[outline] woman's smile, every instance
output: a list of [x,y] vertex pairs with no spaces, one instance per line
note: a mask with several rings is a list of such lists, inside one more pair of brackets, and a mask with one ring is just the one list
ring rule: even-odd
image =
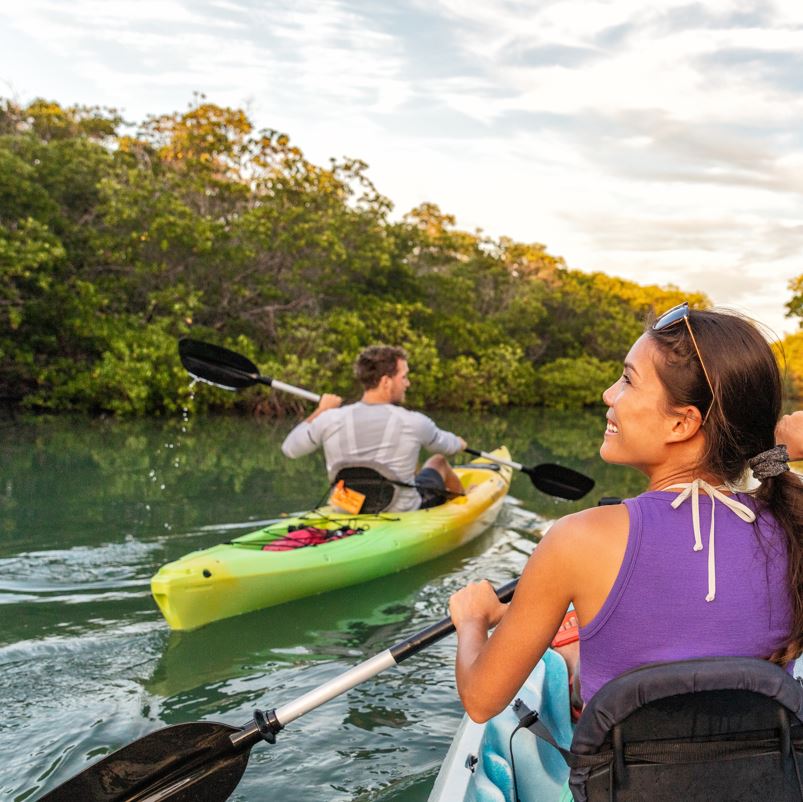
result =
[[663,430],[668,420],[663,411],[666,404],[665,393],[655,370],[655,347],[648,337],[642,336],[634,343],[625,360],[621,377],[603,393],[603,401],[606,405],[606,427],[600,454],[605,461],[616,464],[626,464],[641,470],[663,459]]

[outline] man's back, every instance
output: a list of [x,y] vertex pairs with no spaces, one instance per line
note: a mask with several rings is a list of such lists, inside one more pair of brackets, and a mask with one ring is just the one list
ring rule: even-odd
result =
[[[421,446],[434,453],[451,454],[461,450],[462,442],[456,435],[440,430],[431,419],[424,415],[390,403],[372,404],[361,402],[327,410],[311,421],[300,424],[289,434],[282,446],[283,453],[292,459],[324,447],[328,477],[333,480],[338,470],[343,467],[363,464],[375,467],[388,477],[407,484],[414,484],[416,467]],[[417,509],[420,503],[419,493],[411,488],[400,487],[394,510],[401,511]]]

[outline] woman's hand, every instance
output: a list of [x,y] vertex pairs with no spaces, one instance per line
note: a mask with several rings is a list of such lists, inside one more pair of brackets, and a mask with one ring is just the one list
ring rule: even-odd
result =
[[451,596],[449,602],[449,610],[452,621],[458,631],[465,624],[469,622],[475,622],[483,624],[486,630],[497,625],[508,609],[508,605],[501,603],[497,597],[491,584],[486,579],[478,582],[471,583]]

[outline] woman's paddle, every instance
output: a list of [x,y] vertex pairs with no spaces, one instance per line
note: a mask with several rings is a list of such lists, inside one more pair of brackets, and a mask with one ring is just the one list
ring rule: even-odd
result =
[[[267,711],[255,710],[253,720],[239,728],[215,722],[197,722],[172,726],[150,733],[97,762],[41,798],[38,802],[74,802],[79,799],[99,802],[223,802],[233,792],[246,768],[251,748],[262,739],[275,744],[276,734],[292,721],[434,644],[455,631],[451,619],[447,617],[407,638],[281,707]],[[495,591],[502,602],[509,602],[519,580],[515,579]]]
[[[230,390],[242,389],[257,384],[264,384],[284,392],[315,402],[320,401],[320,395],[260,374],[256,365],[244,356],[225,348],[189,338],[179,340],[179,355],[184,368],[196,379]],[[585,496],[594,486],[594,479],[571,469],[556,464],[546,463],[530,467],[496,457],[492,454],[467,448],[466,452],[512,468],[526,474],[536,489],[548,495],[570,500],[577,500]]]

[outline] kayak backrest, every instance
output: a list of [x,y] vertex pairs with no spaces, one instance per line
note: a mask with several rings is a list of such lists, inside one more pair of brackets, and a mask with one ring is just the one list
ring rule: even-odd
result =
[[608,682],[588,703],[575,729],[571,750],[577,756],[608,755],[609,760],[597,765],[581,757],[570,773],[570,787],[577,802],[650,800],[650,802],[727,800],[731,802],[760,799],[768,801],[803,800],[803,686],[787,672],[767,661],[749,658],[713,658],[646,665]]
[[342,480],[346,487],[364,495],[365,499],[360,512],[364,514],[376,514],[387,510],[395,501],[399,491],[399,484],[392,479],[384,475],[373,465],[362,464],[343,467],[336,471],[333,486]]

